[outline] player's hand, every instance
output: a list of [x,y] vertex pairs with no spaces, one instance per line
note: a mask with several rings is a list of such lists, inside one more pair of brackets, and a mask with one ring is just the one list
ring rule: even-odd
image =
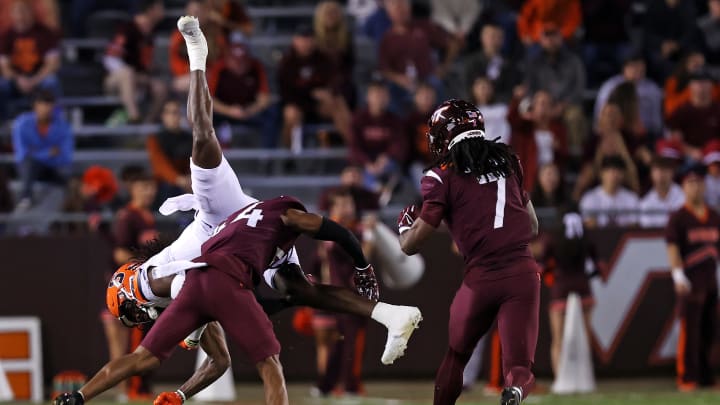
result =
[[153,405],[182,405],[184,402],[181,396],[176,392],[163,392],[158,395],[154,401]]
[[364,269],[360,269],[356,268],[353,280],[358,294],[370,300],[375,301],[379,301],[379,286],[372,265],[368,265],[368,267]]
[[60,395],[55,398],[53,404],[56,405],[84,405],[84,399],[81,394],[77,392],[72,393],[64,393]]
[[676,268],[671,271],[675,291],[677,295],[682,296],[689,294],[691,291],[691,285],[682,268]]
[[420,211],[414,204],[405,208],[400,214],[397,221],[399,235],[410,229],[419,215]]

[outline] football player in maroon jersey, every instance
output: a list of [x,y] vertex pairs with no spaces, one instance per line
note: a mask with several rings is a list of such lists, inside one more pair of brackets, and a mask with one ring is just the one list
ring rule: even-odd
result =
[[449,324],[449,347],[436,377],[434,404],[454,404],[461,392],[463,370],[479,340],[497,319],[503,354],[503,369],[505,384],[501,399],[502,405],[518,405],[526,396],[536,380],[531,370],[534,360],[538,330],[540,287],[539,269],[529,250],[528,243],[537,232],[538,223],[532,204],[522,186],[522,170],[518,159],[511,149],[491,134],[485,134],[483,117],[475,106],[463,100],[449,100],[440,105],[429,120],[428,142],[436,160],[421,180],[423,203],[421,208],[411,206],[402,211],[398,219],[401,247],[406,254],[412,255],[418,252],[422,243],[444,220],[465,261],[466,266],[464,280],[451,305]]

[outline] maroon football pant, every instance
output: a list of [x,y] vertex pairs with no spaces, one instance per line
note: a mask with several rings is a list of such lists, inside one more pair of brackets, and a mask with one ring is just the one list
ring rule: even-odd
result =
[[689,384],[693,385],[710,386],[714,384],[713,373],[710,363],[711,350],[717,323],[718,291],[713,289],[708,291],[694,290],[687,296],[677,298],[677,307],[681,322],[680,336],[678,341],[677,366],[678,384],[683,385]]
[[[464,282],[456,294],[450,309],[449,332],[449,348],[436,376],[434,405],[454,404],[461,392],[463,370],[480,338],[487,333],[496,318],[501,343],[504,386],[514,386],[522,388],[524,398],[533,387],[535,379],[531,369],[534,362],[538,331],[540,291],[540,278],[536,272],[528,272],[498,280],[477,283],[471,288]],[[535,268],[535,263],[527,263],[528,268]]]
[[320,379],[318,387],[323,394],[328,394],[342,381],[344,385],[344,392],[358,394],[362,393],[362,383],[361,379],[366,330],[368,322],[367,318],[354,315],[343,314],[336,316],[338,331],[341,337],[332,348],[327,363],[325,374]]
[[212,268],[188,271],[184,285],[179,295],[162,314],[141,344],[146,349],[162,361],[168,357],[173,349],[190,333],[202,325],[215,320],[219,322],[227,335],[244,353],[251,361],[253,365],[269,357],[280,353],[280,346],[274,334],[272,323],[258,303],[252,291],[243,287],[234,279],[225,273]]

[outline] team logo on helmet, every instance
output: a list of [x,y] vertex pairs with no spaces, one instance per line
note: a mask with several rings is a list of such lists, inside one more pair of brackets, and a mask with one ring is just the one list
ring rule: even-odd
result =
[[481,113],[475,105],[463,100],[451,99],[441,104],[433,113],[428,123],[429,130],[427,135],[430,151],[437,156],[442,156],[448,151],[448,147],[451,141],[459,135],[472,130],[479,131],[484,134],[484,119]]
[[131,327],[151,322],[155,320],[159,315],[157,310],[142,296],[137,279],[141,264],[139,263],[127,263],[119,268],[113,275],[106,290],[106,303],[109,311],[126,326]]

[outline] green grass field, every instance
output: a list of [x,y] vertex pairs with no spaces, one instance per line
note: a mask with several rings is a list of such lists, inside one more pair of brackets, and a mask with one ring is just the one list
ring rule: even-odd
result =
[[[525,403],[529,405],[667,405],[720,405],[720,390],[703,390],[693,393],[681,393],[675,392],[673,380],[618,380],[616,381],[599,381],[597,393],[582,395],[559,396],[548,394],[531,395]],[[421,382],[403,382],[372,382],[366,385],[367,396],[363,397],[347,398],[316,398],[310,397],[310,384],[289,384],[288,389],[291,404],[312,405],[428,405],[432,403],[433,386],[431,381]],[[263,404],[262,390],[259,384],[243,384],[237,386],[238,404],[258,405]],[[477,390],[462,395],[457,404],[472,405],[495,405],[499,403],[498,396],[484,396],[480,386]],[[113,405],[117,403],[112,401],[112,396],[105,396],[90,404],[105,405]],[[542,382],[540,387],[548,387],[548,382]],[[170,387],[160,387],[164,389],[170,389]]]

